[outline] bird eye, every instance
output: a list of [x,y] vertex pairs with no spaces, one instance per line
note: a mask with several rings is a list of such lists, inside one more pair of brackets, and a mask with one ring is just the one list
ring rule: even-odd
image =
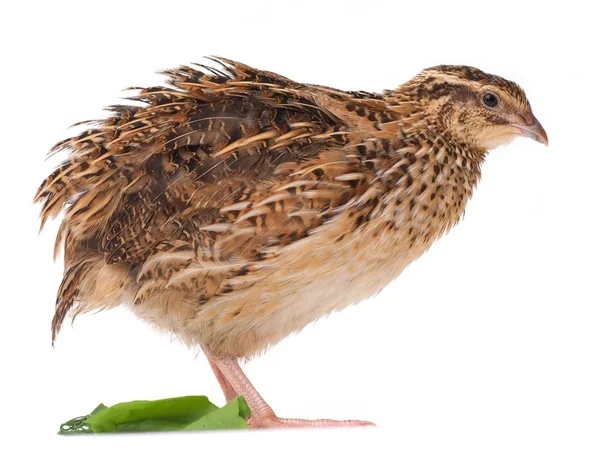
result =
[[494,94],[488,92],[483,95],[483,102],[486,106],[490,108],[494,108],[498,106],[499,101],[498,97]]

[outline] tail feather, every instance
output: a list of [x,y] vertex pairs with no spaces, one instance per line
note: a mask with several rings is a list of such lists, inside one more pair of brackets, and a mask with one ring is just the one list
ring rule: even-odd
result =
[[58,291],[54,316],[52,320],[52,342],[54,342],[64,320],[73,307],[78,303],[80,291],[79,287],[81,282],[85,280],[92,267],[91,261],[81,261],[67,267],[61,284]]
[[54,317],[51,326],[53,344],[66,317],[71,313],[73,321],[77,315],[91,311],[109,309],[132,300],[134,293],[134,279],[129,267],[123,264],[107,265],[101,253],[86,253],[84,258],[77,259],[66,267],[63,280],[58,291]]

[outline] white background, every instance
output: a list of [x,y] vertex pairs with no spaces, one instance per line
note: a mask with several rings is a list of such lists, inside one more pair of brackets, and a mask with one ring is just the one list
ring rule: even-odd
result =
[[[0,449],[98,449],[164,448],[214,449],[330,449],[598,449],[600,445],[600,337],[598,171],[600,167],[598,13],[573,0],[563,5],[498,2],[311,2],[214,1],[208,2],[18,2],[5,2],[1,8],[1,215],[2,261],[0,302],[1,346]],[[550,138],[550,148],[522,139],[489,155],[481,181],[463,222],[376,298],[316,323],[245,366],[248,375],[280,416],[369,419],[380,425],[377,429],[190,434],[67,438],[55,435],[60,422],[92,410],[96,404],[204,393],[220,404],[222,395],[205,359],[166,336],[160,336],[123,309],[77,318],[73,328],[66,324],[53,350],[50,344],[50,319],[63,268],[51,258],[56,222],[38,236],[38,207],[31,204],[35,189],[56,162],[44,162],[45,152],[58,140],[68,136],[67,126],[80,120],[103,117],[101,107],[117,102],[123,87],[161,83],[154,71],[200,60],[208,54],[224,56],[301,81],[347,89],[376,91],[397,86],[431,64],[469,64],[521,83]]]

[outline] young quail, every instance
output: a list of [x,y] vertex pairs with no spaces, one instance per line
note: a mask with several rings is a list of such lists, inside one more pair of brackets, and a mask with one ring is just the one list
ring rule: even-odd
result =
[[139,317],[178,337],[191,347],[202,347],[227,399],[243,394],[252,409],[251,427],[365,425],[369,422],[285,419],[277,417],[241,371],[237,360],[251,357],[319,318],[376,294],[460,220],[479,177],[487,151],[523,135],[547,145],[547,134],[533,114],[523,90],[515,83],[467,66],[437,66],[425,70],[399,88],[378,94],[344,91],[316,85],[306,85],[223,58],[214,58],[214,67],[199,65],[166,71],[169,85],[140,89],[136,106],[112,105],[109,119],[88,122],[89,130],[57,144],[50,153],[64,152],[66,159],[42,184],[34,200],[42,202],[42,224],[64,211],[54,253],[64,247],[65,270],[52,323],[53,341],[66,315],[126,305]]

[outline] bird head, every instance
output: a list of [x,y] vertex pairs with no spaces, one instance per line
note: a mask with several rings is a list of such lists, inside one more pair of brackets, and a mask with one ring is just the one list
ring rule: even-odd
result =
[[533,114],[530,105],[522,88],[513,82],[469,66],[436,66],[423,71],[406,85],[409,89],[405,91],[412,102],[417,102],[429,127],[454,141],[485,151],[510,143],[514,138],[522,136],[531,138],[548,146],[548,139],[545,130]]

